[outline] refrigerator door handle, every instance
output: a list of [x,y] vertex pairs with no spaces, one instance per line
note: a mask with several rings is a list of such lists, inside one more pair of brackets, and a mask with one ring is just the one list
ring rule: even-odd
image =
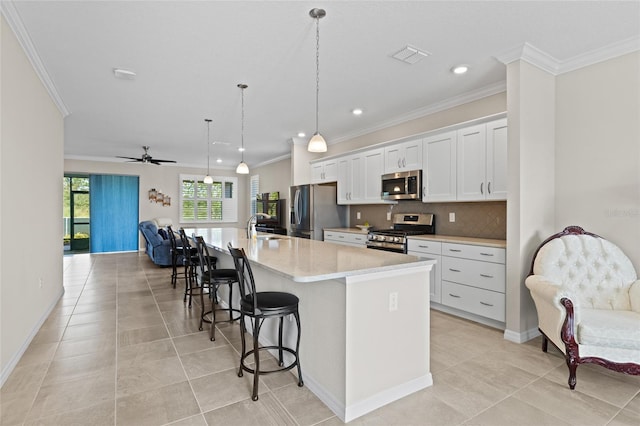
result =
[[299,211],[300,207],[299,205],[300,199],[300,191],[301,190],[297,189],[296,190],[294,198],[294,216],[295,224],[298,225],[301,223]]

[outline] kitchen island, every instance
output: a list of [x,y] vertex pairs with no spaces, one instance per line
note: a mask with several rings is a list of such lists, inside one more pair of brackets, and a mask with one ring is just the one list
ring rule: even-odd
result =
[[[253,240],[246,238],[245,229],[225,228],[186,229],[187,235],[201,235],[210,247],[217,251],[220,267],[231,268],[233,264],[226,245],[244,248],[251,263],[259,291],[285,291],[298,295],[302,330],[300,361],[305,385],[345,422],[353,419],[432,384],[429,360],[429,273],[434,262],[407,255],[284,236],[262,235]],[[263,344],[273,344],[277,339],[276,322],[264,326],[260,337],[265,337]],[[295,332],[294,328],[284,339],[292,345]]]

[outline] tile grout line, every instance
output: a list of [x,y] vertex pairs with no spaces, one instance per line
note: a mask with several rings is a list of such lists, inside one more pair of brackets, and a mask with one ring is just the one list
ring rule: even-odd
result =
[[[71,319],[74,313],[81,295],[85,288],[89,276],[93,267],[94,262],[92,261],[86,277],[85,277],[81,292],[77,297],[73,306],[73,310],[65,324],[63,332],[56,343],[56,348],[54,352],[40,381],[38,386],[38,390],[35,394],[31,402],[29,409],[26,414],[24,420],[20,423],[24,425],[33,408],[38,396],[41,393],[44,381],[50,369],[56,354],[65,335]],[[35,420],[48,417],[40,415]],[[64,287],[64,270],[63,272],[63,289]],[[63,294],[59,301],[64,298],[64,291]],[[72,267],[71,263],[67,268],[68,269]]]

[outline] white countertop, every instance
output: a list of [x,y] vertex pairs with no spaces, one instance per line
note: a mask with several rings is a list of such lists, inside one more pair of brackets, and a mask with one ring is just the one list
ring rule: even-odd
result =
[[423,240],[440,242],[453,243],[457,243],[473,245],[480,245],[490,247],[502,248],[506,248],[506,240],[480,238],[456,236],[434,235],[418,235],[409,237],[407,238],[418,240]]
[[352,228],[324,228],[324,231],[342,232],[347,233],[352,233],[356,234],[367,235],[368,234],[368,230],[364,230],[354,227],[350,227]]
[[410,266],[423,266],[435,264],[434,260],[424,260],[414,256],[357,247],[345,246],[318,241],[286,236],[260,233],[257,240],[246,239],[246,230],[234,228],[193,228],[184,230],[189,237],[193,234],[202,235],[208,246],[228,254],[227,246],[229,242],[233,247],[244,248],[249,260],[265,268],[298,282],[312,282],[398,269]]

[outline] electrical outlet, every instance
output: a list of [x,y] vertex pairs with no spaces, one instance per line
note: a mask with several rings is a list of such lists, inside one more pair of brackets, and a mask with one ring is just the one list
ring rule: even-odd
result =
[[44,279],[43,278],[39,278],[39,288],[42,288],[44,283]]
[[356,214],[356,217],[359,221],[361,218],[361,212],[358,211]]
[[449,215],[449,222],[455,222],[456,218],[455,220],[455,212],[450,212]]
[[389,293],[389,310],[390,312],[397,311],[398,307],[398,293],[396,292],[393,292]]

